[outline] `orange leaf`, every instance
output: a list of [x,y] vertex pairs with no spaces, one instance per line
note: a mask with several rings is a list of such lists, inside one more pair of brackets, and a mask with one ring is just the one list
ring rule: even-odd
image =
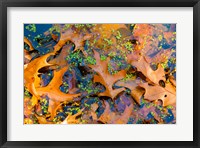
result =
[[37,82],[36,84],[38,84],[38,73],[39,75],[38,70],[40,69],[47,66],[51,66],[52,64],[47,63],[47,61],[46,61],[49,56],[54,55],[54,53],[49,53],[45,55],[35,59],[32,61],[25,67],[24,72],[24,83],[26,87],[32,95],[38,96],[37,92],[36,91],[35,86],[35,82]]
[[58,108],[60,108],[62,104],[62,103],[55,101],[54,101],[50,99],[49,102],[48,112],[51,114],[50,120],[54,120],[52,119],[56,116]]
[[52,80],[50,82],[46,87],[40,87],[36,89],[38,94],[41,96],[43,95],[47,95],[51,100],[62,102],[63,101],[69,102],[73,100],[73,98],[80,96],[80,94],[66,94],[62,92],[61,92],[59,88],[62,83],[62,78],[68,67],[69,66],[65,66],[65,67],[58,71],[54,71],[54,76]]

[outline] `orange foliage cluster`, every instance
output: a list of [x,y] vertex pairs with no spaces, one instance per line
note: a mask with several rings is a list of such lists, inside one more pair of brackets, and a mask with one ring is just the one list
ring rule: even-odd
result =
[[[94,123],[125,124],[129,122],[131,118],[138,120],[144,118],[150,111],[155,112],[156,106],[161,106],[162,113],[160,116],[154,113],[154,119],[159,123],[165,123],[162,116],[166,111],[169,106],[173,107],[172,111],[175,119],[176,109],[175,111],[176,101],[176,82],[174,76],[176,69],[170,70],[166,64],[176,50],[171,46],[163,49],[166,45],[171,45],[176,38],[176,34],[164,25],[160,24],[95,24],[90,26],[86,25],[79,25],[73,24],[66,27],[66,25],[55,25],[59,30],[59,34],[47,31],[44,35],[51,35],[52,40],[56,43],[50,51],[43,55],[35,53],[36,49],[28,38],[24,37],[24,43],[29,46],[29,50],[24,49],[24,86],[25,90],[24,105],[24,124],[75,124]],[[72,68],[77,64],[73,60],[73,56],[69,61],[68,57],[75,54],[78,54],[78,60],[84,59],[85,64],[84,69],[80,71],[86,75],[89,74],[92,76],[92,86],[95,90],[97,85],[105,88],[101,91],[90,94],[85,86],[79,88],[76,78],[77,72]],[[130,95],[131,99],[128,104],[122,104],[125,106],[123,112],[116,109],[116,102],[117,98],[123,98],[124,93]],[[84,98],[94,97],[98,98],[102,106],[97,102],[90,104],[89,107],[81,102]],[[45,85],[41,76],[46,71],[52,71],[52,78],[49,83]],[[75,106],[79,108],[76,113],[64,111],[65,106]],[[72,75],[71,81],[64,82],[63,78],[68,70]],[[117,56],[123,59],[125,63],[125,68],[119,68],[123,61],[114,60]],[[65,84],[69,87],[67,92],[61,91],[60,87]],[[150,104],[151,108],[145,107],[144,111],[139,109],[144,103]],[[58,113],[65,113],[65,119],[58,119]],[[103,107],[103,112],[98,116],[99,109]],[[144,119],[142,123],[146,123],[151,122]],[[111,106],[114,103],[115,109],[113,110]],[[47,103],[45,114],[45,106],[41,105]],[[86,43],[89,42],[88,46],[86,51]],[[107,102],[109,98],[112,103]],[[117,64],[119,69],[115,69]],[[79,62],[78,67],[81,67]]]

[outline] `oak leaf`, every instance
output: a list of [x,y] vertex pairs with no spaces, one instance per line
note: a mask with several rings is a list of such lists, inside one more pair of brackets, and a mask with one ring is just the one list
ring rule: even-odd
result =
[[48,62],[51,64],[52,64],[56,65],[54,66],[55,67],[51,66],[51,69],[56,69],[54,68],[58,65],[61,67],[63,67],[67,65],[66,57],[69,55],[70,48],[72,48],[72,46],[73,45],[69,44],[65,46],[63,46],[63,48],[61,50],[60,54],[56,57]]
[[24,43],[25,43],[30,47],[30,51],[34,50],[34,47],[33,47],[31,42],[25,37],[24,38]]
[[60,123],[63,124],[77,124],[81,122],[76,118],[81,115],[83,110],[84,110],[84,108],[82,109],[77,113],[73,115],[68,115],[66,119],[62,122]]
[[147,83],[141,83],[143,84],[139,84],[139,86],[144,88],[145,90],[144,98],[150,101],[156,101],[160,99],[161,101],[162,99],[163,105],[164,106],[170,105],[176,103],[176,90],[174,86],[170,83],[166,83],[164,88],[158,85],[153,85],[155,86],[150,85]]
[[140,104],[140,100],[144,93],[144,90],[140,87],[138,86],[138,82],[135,80],[128,80],[126,81],[118,81],[116,84],[116,85],[125,87],[130,89],[131,91],[131,95],[138,104]]
[[105,86],[106,90],[104,92],[100,93],[99,92],[99,96],[107,96],[112,98],[113,100],[115,96],[124,90],[124,88],[114,89],[112,87],[114,83],[123,78],[126,76],[126,71],[124,70],[122,70],[113,75],[110,74],[108,70],[108,64],[110,60],[108,57],[105,61],[102,61],[98,52],[94,50],[94,56],[96,60],[96,65],[88,65],[99,75],[94,75],[93,83],[94,82],[98,82]]
[[46,61],[49,56],[54,55],[54,53],[49,53],[47,54],[35,59],[28,64],[26,66],[24,69],[24,84],[31,94],[36,96],[37,98],[38,96],[38,95],[36,91],[36,87],[35,85],[39,86],[38,85],[39,81],[40,81],[38,76],[39,72],[38,73],[39,69],[40,69],[47,66],[51,66],[53,64],[50,64]]
[[37,119],[39,124],[53,124],[53,122],[52,121],[48,121],[45,116],[40,116],[36,114],[35,115]]
[[111,111],[110,108],[110,106],[108,102],[106,101],[104,101],[105,107],[105,109],[103,113],[99,118],[98,120],[102,122],[102,123],[115,124],[125,124],[127,123],[130,116],[133,110],[133,104],[130,104],[130,106],[126,106],[126,107],[123,113],[121,114],[116,114],[116,113]]
[[158,66],[157,70],[154,71],[150,66],[150,65],[147,61],[145,57],[141,56],[140,60],[136,61],[138,60],[133,60],[131,61],[131,65],[135,66],[136,67],[138,71],[143,72],[141,73],[154,83],[157,84],[159,84],[159,81],[162,80],[165,82],[166,78],[165,80],[165,72],[163,67],[162,69],[162,67],[159,63]]
[[61,103],[58,101],[54,101],[50,99],[49,101],[48,112],[49,112],[51,116],[49,120],[54,120],[52,119],[56,116],[57,112],[58,109],[61,108],[62,103]]
[[61,70],[57,71],[54,71],[54,76],[53,78],[48,85],[44,87],[40,87],[36,89],[38,94],[41,96],[43,95],[47,95],[51,100],[62,102],[63,101],[69,102],[73,100],[76,97],[80,96],[80,94],[66,94],[60,91],[60,86],[61,86],[63,82],[62,83],[62,78],[64,74],[68,68],[68,66],[63,67]]
[[66,42],[70,41],[75,44],[75,48],[74,51],[79,50],[77,49],[82,50],[83,50],[84,42],[92,37],[91,36],[90,34],[86,32],[87,33],[81,32],[75,32],[77,31],[70,28],[66,29],[68,30],[63,30],[61,27],[62,32],[61,30],[60,35],[61,33],[60,38],[58,42],[54,47],[54,51],[57,51],[61,49],[59,48],[62,48],[66,43]]

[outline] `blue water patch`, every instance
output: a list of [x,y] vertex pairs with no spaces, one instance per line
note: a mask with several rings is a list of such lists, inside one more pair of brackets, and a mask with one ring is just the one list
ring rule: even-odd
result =
[[166,117],[164,119],[165,122],[168,123],[172,122],[174,120],[174,116],[171,110],[169,109],[168,108],[168,113]]
[[36,49],[36,47],[40,45],[38,43],[35,39],[35,37],[37,37],[39,35],[44,38],[45,36],[44,37],[44,32],[48,31],[52,26],[52,24],[44,24],[46,25],[42,24],[34,24],[35,25],[36,29],[31,31],[27,29],[26,30],[27,26],[29,26],[34,25],[32,24],[24,24],[24,36],[28,38],[31,42],[34,48]]

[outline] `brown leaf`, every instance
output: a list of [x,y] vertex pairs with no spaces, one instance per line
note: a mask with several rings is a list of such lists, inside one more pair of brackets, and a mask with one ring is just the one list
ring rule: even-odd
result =
[[24,49],[24,62],[25,64],[29,63],[29,62],[32,58],[30,54],[27,50]]
[[145,90],[144,98],[150,101],[162,100],[163,104],[163,106],[171,105],[172,104],[176,103],[176,90],[174,86],[172,85],[170,84],[172,83],[167,83],[165,84],[165,88],[162,87],[158,85],[152,86],[147,83],[142,83],[144,84],[139,84],[139,86],[143,87]]
[[72,48],[72,46],[73,45],[69,44],[65,46],[63,46],[63,48],[61,50],[60,54],[55,58],[49,61],[50,64],[57,65],[53,67],[51,66],[52,69],[56,69],[54,68],[58,65],[61,67],[68,65],[67,64],[66,58],[69,54],[70,48]]
[[131,114],[133,110],[133,104],[129,105],[131,106],[126,106],[126,107],[123,113],[121,113],[123,114],[119,116],[113,123],[116,124],[127,124],[128,121]]
[[81,115],[83,110],[84,110],[84,108],[82,109],[77,113],[73,115],[68,115],[66,119],[62,122],[60,123],[63,124],[77,124],[81,122],[76,118]]
[[124,111],[121,115],[111,111],[110,108],[110,106],[108,102],[106,101],[104,101],[105,105],[106,106],[104,111],[102,115],[100,116],[98,120],[102,122],[103,123],[114,124],[112,123],[117,124],[125,124],[127,123],[130,116],[132,112],[133,108],[133,104],[129,105],[131,106],[126,106],[125,110]]
[[172,49],[169,49],[165,50],[161,50],[153,57],[146,57],[146,59],[148,62],[149,63],[161,63],[165,62],[169,59],[170,59],[171,56],[173,52]]
[[25,37],[24,38],[24,43],[25,43],[30,47],[30,51],[34,50],[34,47],[33,47],[31,42]]
[[57,51],[61,49],[59,48],[62,48],[66,43],[66,42],[70,41],[74,43],[75,44],[75,48],[74,51],[79,50],[77,49],[82,50],[83,50],[84,42],[92,37],[90,36],[92,35],[88,34],[81,32],[82,33],[76,32],[77,31],[70,29],[72,28],[68,28],[67,30],[62,30],[62,27],[61,29],[62,31],[59,33],[61,34],[60,38],[58,42],[54,47],[54,51]]
[[140,59],[141,60],[135,61],[134,59],[131,63],[131,65],[135,66],[136,67],[138,71],[142,72],[143,74],[144,75],[150,80],[154,83],[157,84],[159,84],[159,81],[162,80],[165,82],[166,78],[165,80],[165,72],[161,65],[159,64],[158,63],[158,67],[156,71],[152,70],[152,68],[151,68],[149,63],[146,61],[145,57],[142,56]]
[[124,88],[114,89],[112,87],[114,83],[121,79],[125,77],[126,73],[126,71],[124,70],[122,70],[113,75],[110,74],[108,70],[108,64],[110,60],[108,57],[106,61],[101,61],[100,56],[98,52],[94,50],[94,56],[96,60],[96,65],[89,65],[92,69],[98,73],[98,75],[96,75],[95,74],[93,82],[98,82],[105,86],[106,90],[104,92],[100,93],[99,92],[99,96],[107,96],[112,98],[113,100],[115,96],[124,90]]
[[140,100],[144,93],[144,90],[138,86],[138,82],[137,84],[136,80],[129,80],[127,81],[118,81],[116,84],[116,85],[125,87],[130,89],[131,91],[131,95],[138,104],[140,104]]
[[102,113],[98,120],[102,122],[103,123],[111,123],[111,119],[112,121],[115,117],[116,119],[115,114],[114,112],[111,112],[109,103],[106,101],[104,101],[105,107],[105,111],[104,109],[103,115]]

